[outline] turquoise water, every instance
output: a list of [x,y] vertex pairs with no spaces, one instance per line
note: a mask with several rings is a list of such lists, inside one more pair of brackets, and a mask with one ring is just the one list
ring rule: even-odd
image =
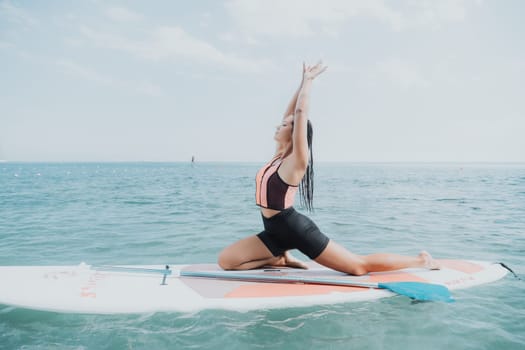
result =
[[[254,176],[259,164],[239,163],[105,163],[2,163],[0,167],[0,265],[75,265],[83,261],[92,264],[172,264],[213,262],[223,245],[261,230],[260,214],[254,204]],[[402,296],[377,301],[242,313],[211,310],[188,314],[170,313],[107,316],[58,314],[0,306],[0,349],[305,349],[321,347],[325,349],[525,349],[525,282],[509,276],[495,283],[454,292],[457,303],[414,303]],[[319,163],[316,167],[316,210],[311,216],[325,233],[357,253],[388,252],[415,254],[425,248],[436,257],[504,261],[521,277],[525,278],[525,164],[335,164]]]

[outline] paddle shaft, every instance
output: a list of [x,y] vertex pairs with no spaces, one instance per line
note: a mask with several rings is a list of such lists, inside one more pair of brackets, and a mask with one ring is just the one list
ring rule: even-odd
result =
[[[315,278],[311,278],[295,276],[285,276],[279,275],[275,276],[267,275],[259,275],[233,272],[223,272],[219,271],[215,272],[195,271],[180,271],[180,277],[190,277],[209,278],[233,280],[270,282],[277,283],[294,283],[311,284],[360,287],[367,288],[380,288],[378,283],[346,281],[335,279]],[[133,273],[154,274],[171,275],[172,271],[167,264],[165,269],[155,269],[115,266],[91,266],[93,270],[123,272]]]
[[260,275],[240,273],[219,272],[221,271],[213,272],[187,271],[180,271],[180,277],[188,277],[211,278],[233,280],[270,282],[277,283],[292,283],[313,284],[326,285],[345,286],[369,288],[381,288],[378,283],[368,282],[347,281],[343,280],[319,278],[312,278],[296,276],[287,276],[279,275],[275,276],[267,275]]

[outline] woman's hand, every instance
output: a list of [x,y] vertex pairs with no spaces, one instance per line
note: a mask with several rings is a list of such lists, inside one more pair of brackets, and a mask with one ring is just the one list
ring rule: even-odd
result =
[[303,80],[312,80],[322,73],[327,69],[327,66],[323,66],[321,61],[319,61],[316,65],[312,66],[308,66],[303,61]]

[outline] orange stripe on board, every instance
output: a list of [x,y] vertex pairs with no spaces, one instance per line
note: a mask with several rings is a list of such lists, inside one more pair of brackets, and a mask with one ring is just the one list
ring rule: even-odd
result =
[[469,274],[473,274],[483,270],[484,268],[483,266],[473,263],[467,261],[455,260],[445,260],[447,259],[441,260],[442,259],[438,260],[442,267],[451,269],[455,270]]
[[267,283],[257,283],[255,284],[243,285],[226,294],[225,298],[244,298],[267,297],[299,296],[320,295],[329,294],[335,292],[345,293],[356,292],[361,292],[368,291],[368,288],[340,286],[317,285],[311,284],[289,284]]

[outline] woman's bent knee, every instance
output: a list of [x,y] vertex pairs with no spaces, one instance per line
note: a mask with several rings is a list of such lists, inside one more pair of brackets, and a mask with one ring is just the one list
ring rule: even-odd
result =
[[352,275],[359,276],[365,275],[369,272],[368,271],[365,266],[364,266],[361,264],[357,264],[354,266],[350,266],[348,273]]
[[218,261],[218,265],[225,270],[244,270],[256,268],[265,264],[274,257],[272,254],[260,239],[254,235],[238,241],[227,247],[219,254]]
[[357,256],[349,265],[348,269],[348,273],[352,275],[359,276],[365,275],[369,272],[367,267],[367,263],[361,256]]
[[218,264],[222,269],[227,270],[233,270],[239,264],[235,264],[235,263],[232,258],[232,254],[228,252],[228,249],[224,249],[219,255],[218,260]]

